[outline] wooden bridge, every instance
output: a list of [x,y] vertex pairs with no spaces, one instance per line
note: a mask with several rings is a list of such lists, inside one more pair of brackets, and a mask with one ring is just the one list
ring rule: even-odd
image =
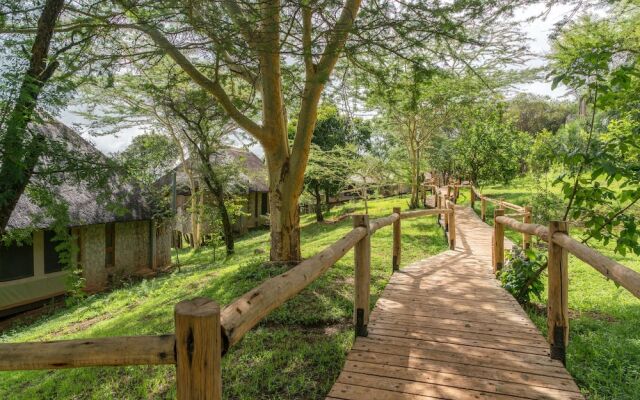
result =
[[[481,199],[481,214],[485,218],[486,202],[496,202],[493,229],[485,224],[471,209],[454,205],[459,186],[445,191],[435,188],[435,208],[406,212],[394,207],[392,215],[370,221],[366,215],[353,215],[353,229],[336,242],[287,271],[262,283],[222,308],[210,299],[202,298],[183,301],[175,305],[175,332],[171,334],[0,344],[0,370],[53,369],[98,366],[175,364],[178,400],[204,399],[221,400],[222,393],[221,357],[269,313],[296,295],[323,274],[350,250],[354,248],[354,320],[356,339],[342,370],[327,399],[401,400],[460,399],[583,399],[578,388],[563,366],[568,339],[568,253],[573,254],[640,299],[640,274],[599,253],[569,236],[566,222],[551,221],[548,227],[531,223],[531,209],[488,198],[471,187],[471,200]],[[504,265],[504,250],[512,245],[504,236],[505,227],[523,233],[523,245],[529,245],[532,235],[548,243],[548,285],[547,323],[550,334],[546,341],[515,300],[499,284],[493,273]],[[401,219],[438,215],[446,229],[450,250],[401,269]],[[374,308],[370,313],[370,285],[371,235],[390,224],[393,228],[393,275]],[[503,206],[517,212],[506,216]]]
[[455,210],[457,238],[455,248],[411,265],[394,273],[371,314],[367,337],[357,337],[339,377],[326,399],[582,399],[579,389],[561,362],[549,358],[549,345],[513,297],[501,287],[492,271],[491,240],[493,229],[480,220],[470,208],[457,206]]

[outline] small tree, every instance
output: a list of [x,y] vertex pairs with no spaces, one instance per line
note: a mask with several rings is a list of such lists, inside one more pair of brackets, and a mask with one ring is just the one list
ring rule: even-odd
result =
[[528,145],[529,137],[516,130],[513,124],[505,118],[503,104],[488,103],[474,108],[472,113],[462,123],[454,143],[456,163],[456,170],[459,176],[466,176],[474,183],[499,181],[507,182],[516,177],[525,158]]

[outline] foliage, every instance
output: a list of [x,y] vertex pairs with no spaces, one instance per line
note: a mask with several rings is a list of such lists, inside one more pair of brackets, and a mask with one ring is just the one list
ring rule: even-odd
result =
[[525,93],[521,93],[508,101],[508,106],[507,113],[513,118],[516,128],[520,131],[528,133],[536,138],[542,132],[548,132],[552,134],[556,132],[567,122],[567,118],[572,114],[575,107],[566,101],[559,101],[553,100],[548,97],[533,95]]
[[[353,258],[346,255],[309,287],[271,313],[262,324],[248,332],[241,342],[231,348],[222,361],[224,396],[228,399],[324,399],[337,377],[353,341]],[[115,291],[90,296],[72,307],[54,312],[29,325],[23,324],[1,332],[0,342],[17,342],[99,337],[150,335],[164,334],[174,330],[173,306],[180,300],[200,296],[209,297],[224,306],[272,276],[284,272],[288,268],[265,263],[267,255],[255,255],[256,250],[269,250],[269,233],[256,229],[238,240],[235,254],[211,264],[213,248],[179,250],[182,267],[154,279],[131,282]],[[175,399],[175,368],[171,366],[133,366],[124,368],[103,367],[53,370],[49,371],[0,371],[0,398],[16,400],[46,398],[79,398]],[[447,249],[441,228],[428,219],[403,220],[403,232],[406,236],[403,246],[403,263],[408,264]],[[333,224],[316,224],[313,215],[302,216],[302,236],[305,244],[303,257],[308,258],[339,239],[353,228],[349,219]],[[372,237],[371,268],[372,303],[381,294],[390,276],[391,229],[381,229]],[[370,200],[371,218],[389,215],[391,208],[405,205],[407,197]],[[348,204],[351,208],[360,211],[365,207],[361,201]]]
[[472,181],[477,183],[498,182],[496,181],[508,182],[521,172],[529,142],[529,136],[518,131],[510,120],[506,119],[504,112],[504,105],[500,104],[487,103],[475,108],[471,111],[472,116],[464,121],[457,136],[453,142],[455,154],[456,170],[458,176],[467,177]]
[[[352,120],[340,114],[334,105],[325,105],[320,108],[310,150],[310,155],[305,175],[305,190],[314,198],[317,219],[318,223],[323,220],[321,205],[323,191],[326,198],[334,196],[347,186],[350,175],[349,160],[358,156],[358,152],[367,151],[371,146],[371,131],[368,124],[358,119]],[[292,138],[295,131],[295,119],[290,125],[289,131]]]
[[514,246],[508,256],[504,268],[496,274],[502,285],[502,286],[514,296],[518,302],[524,304],[528,303],[534,298],[540,300],[544,289],[544,284],[541,275],[547,265],[547,258],[545,253],[531,249],[524,249]]
[[615,14],[613,18],[603,19],[585,17],[561,32],[555,43],[551,61],[554,86],[560,82],[582,93],[582,101],[591,106],[590,117],[584,120],[583,134],[586,138],[585,144],[561,153],[565,171],[556,181],[567,201],[565,216],[581,222],[587,229],[586,241],[594,238],[605,243],[615,240],[616,250],[623,254],[628,251],[640,254],[639,236],[637,231],[638,217],[636,204],[640,201],[640,179],[638,157],[640,122],[637,109],[640,99],[637,90],[640,86],[640,38],[636,22],[640,12],[634,8]]

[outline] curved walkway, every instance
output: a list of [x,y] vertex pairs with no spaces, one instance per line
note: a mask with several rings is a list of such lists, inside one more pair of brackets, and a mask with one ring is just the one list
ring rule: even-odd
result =
[[549,345],[514,298],[503,289],[493,275],[491,265],[491,242],[492,228],[482,222],[470,208],[456,206],[457,248],[410,265],[394,273],[372,312],[368,328],[369,336],[357,338],[342,371],[326,399],[421,399],[583,399],[576,384],[560,362],[549,359]]

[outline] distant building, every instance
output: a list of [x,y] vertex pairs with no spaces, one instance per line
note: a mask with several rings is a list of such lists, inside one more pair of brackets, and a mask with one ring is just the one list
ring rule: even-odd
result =
[[[146,275],[171,264],[170,244],[171,240],[171,226],[152,220],[139,194],[130,186],[114,183],[112,192],[120,198],[126,199],[125,207],[127,211],[125,215],[117,215],[109,209],[94,191],[81,184],[62,184],[53,189],[68,203],[71,223],[69,227],[79,250],[72,257],[75,264],[81,268],[87,291],[98,291],[104,289],[113,281],[127,275]],[[34,303],[64,294],[67,271],[61,265],[55,248],[59,243],[52,241],[53,232],[48,229],[52,222],[35,218],[43,211],[24,193],[12,213],[7,229],[34,228],[31,244],[6,246],[0,245],[0,316],[19,311]],[[100,154],[98,150],[72,130],[59,122],[53,121],[38,127],[44,134],[68,144],[73,151],[88,154]]]
[[[226,148],[222,152],[211,157],[210,162],[214,164],[220,163],[237,166],[237,179],[231,183],[230,191],[243,194],[247,199],[242,211],[247,215],[240,216],[234,224],[234,232],[239,233],[245,233],[249,229],[268,225],[269,221],[268,216],[269,212],[268,195],[269,190],[267,169],[263,161],[252,152],[236,148]],[[173,185],[173,177],[175,173],[175,191],[176,223],[174,228],[178,236],[194,234],[189,210],[192,195],[188,175],[185,171],[184,165],[181,163],[171,172],[158,180],[157,185],[169,187]],[[193,171],[195,175],[194,181],[197,189],[203,185],[197,175],[197,171]],[[204,234],[208,233],[206,227],[203,227]],[[212,201],[207,199],[207,194],[204,201]],[[191,163],[191,159],[184,162]]]

